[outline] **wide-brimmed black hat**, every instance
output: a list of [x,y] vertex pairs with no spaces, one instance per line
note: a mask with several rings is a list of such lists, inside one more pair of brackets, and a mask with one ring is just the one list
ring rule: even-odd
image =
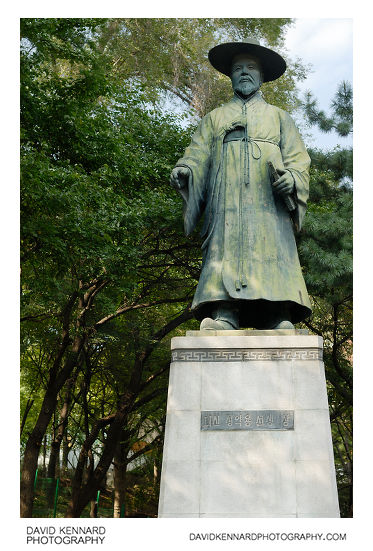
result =
[[220,44],[214,47],[209,51],[208,56],[210,63],[220,72],[230,77],[232,61],[235,56],[242,53],[248,53],[258,58],[261,64],[263,72],[263,82],[276,80],[286,71],[286,63],[282,56],[272,50],[261,45],[256,39],[249,38],[242,42],[233,42]]

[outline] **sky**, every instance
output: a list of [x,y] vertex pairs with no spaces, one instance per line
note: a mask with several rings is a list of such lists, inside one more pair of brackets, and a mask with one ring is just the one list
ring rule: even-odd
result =
[[[353,37],[352,32],[353,20],[345,18],[300,18],[295,20],[295,24],[287,32],[285,44],[290,58],[294,59],[298,57],[306,64],[311,64],[312,68],[306,80],[298,85],[302,97],[306,90],[310,90],[317,99],[320,107],[328,113],[331,101],[336,92],[338,84],[345,79],[352,83],[353,73],[352,60],[353,52],[352,45]],[[310,145],[326,148],[334,147],[338,144],[345,147],[352,145],[352,137],[342,138],[333,133],[325,134],[312,127],[311,132],[313,140]]]

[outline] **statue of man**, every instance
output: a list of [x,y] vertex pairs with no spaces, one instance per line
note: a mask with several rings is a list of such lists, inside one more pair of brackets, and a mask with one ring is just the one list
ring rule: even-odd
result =
[[[300,230],[308,199],[310,159],[297,129],[291,117],[281,109],[266,103],[260,91],[261,83],[279,78],[286,69],[286,63],[278,53],[262,46],[254,38],[244,42],[220,44],[209,51],[209,59],[214,68],[231,78],[234,96],[229,102],[207,114],[201,121],[190,144],[172,172],[170,182],[183,196],[185,234],[189,235],[203,214],[204,218],[201,232],[203,257],[201,274],[192,305],[195,317],[201,321],[200,329],[229,330],[247,327],[262,329],[294,328],[294,324],[310,316],[311,306],[299,263],[293,228]],[[271,178],[268,161],[272,163],[277,172],[275,179]]]

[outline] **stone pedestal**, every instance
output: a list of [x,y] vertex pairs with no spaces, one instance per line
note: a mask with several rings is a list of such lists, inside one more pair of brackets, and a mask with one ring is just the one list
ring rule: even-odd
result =
[[159,517],[272,517],[339,517],[339,511],[324,369],[322,358],[322,338],[294,330],[276,331],[189,331],[185,337],[172,338],[172,352],[159,508]]

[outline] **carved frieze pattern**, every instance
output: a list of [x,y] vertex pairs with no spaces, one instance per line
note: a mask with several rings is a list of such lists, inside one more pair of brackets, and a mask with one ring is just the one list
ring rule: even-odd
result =
[[323,360],[323,351],[319,348],[303,348],[279,349],[275,349],[181,349],[172,351],[172,362],[179,362],[183,361],[188,362],[217,362],[240,361],[244,361],[267,360],[271,361],[278,360]]

